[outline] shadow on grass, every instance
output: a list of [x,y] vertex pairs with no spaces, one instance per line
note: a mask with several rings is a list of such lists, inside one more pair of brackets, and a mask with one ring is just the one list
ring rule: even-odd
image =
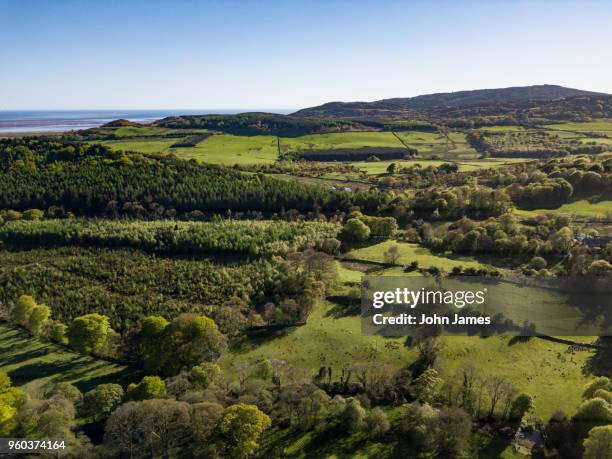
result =
[[361,312],[360,298],[355,299],[345,295],[335,295],[333,296],[328,296],[327,299],[333,306],[326,312],[325,317],[339,318],[351,316],[358,316]]
[[270,331],[269,330],[253,331],[249,332],[246,336],[241,337],[230,345],[230,350],[232,353],[241,354],[246,353],[260,346],[287,336],[294,332],[299,327],[295,326],[291,326],[282,329]]

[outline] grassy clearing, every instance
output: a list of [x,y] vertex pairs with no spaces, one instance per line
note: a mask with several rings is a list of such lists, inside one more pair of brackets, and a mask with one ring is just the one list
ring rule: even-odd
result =
[[533,338],[528,341],[512,343],[512,338],[505,337],[476,338],[472,337],[453,336],[443,338],[445,345],[442,361],[442,377],[451,378],[455,370],[461,363],[470,362],[486,374],[501,376],[514,384],[520,390],[533,396],[535,403],[534,417],[548,419],[556,410],[562,410],[571,415],[582,401],[581,396],[583,388],[592,378],[583,374],[582,369],[591,353],[586,351],[569,353],[566,345],[551,342]]
[[112,382],[126,384],[136,378],[134,372],[120,365],[86,356],[72,352],[65,348],[33,338],[23,331],[10,327],[4,323],[0,323],[0,371],[8,373],[15,385],[24,387],[30,393],[40,395],[40,391],[47,385],[54,382],[68,382],[73,383],[83,391],[88,390],[98,384]]
[[398,242],[391,240],[386,241],[367,247],[351,251],[346,255],[350,258],[379,262],[384,262],[384,253],[391,245],[398,245],[400,255],[398,263],[402,265],[410,264],[413,261],[418,261],[420,267],[427,267],[434,266],[449,271],[455,266],[480,268],[485,266],[469,257],[459,257],[449,258],[433,254],[430,250],[413,243]]
[[529,210],[515,209],[514,213],[520,216],[531,217],[539,215],[550,214],[558,215],[560,214],[575,215],[579,217],[590,218],[604,218],[611,214],[612,214],[612,201],[606,200],[592,203],[586,200],[581,200],[566,204],[565,204],[556,209],[541,209]]
[[316,305],[306,325],[295,328],[276,338],[245,338],[234,351],[223,358],[222,365],[231,370],[232,365],[242,362],[254,362],[263,358],[278,359],[313,374],[323,365],[330,365],[338,372],[343,364],[374,363],[388,364],[395,368],[403,367],[413,361],[416,355],[414,350],[404,347],[402,338],[388,338],[369,336],[362,336],[359,316],[342,316],[333,303],[326,302],[322,304]]
[[[560,409],[572,415],[580,404],[583,386],[593,378],[584,375],[582,370],[591,353],[586,351],[568,353],[568,346],[534,338],[528,341],[513,340],[509,337],[491,337],[487,338],[454,336],[440,337],[444,344],[441,368],[443,378],[450,379],[458,366],[463,363],[472,363],[485,374],[501,376],[514,384],[521,391],[534,396],[536,408],[533,415],[538,418],[547,419],[555,411]],[[416,350],[405,347],[403,338],[389,338],[361,336],[360,316],[335,317],[335,307],[330,302],[316,305],[307,324],[296,328],[279,337],[259,340],[253,338],[245,340],[240,348],[225,357],[222,363],[225,368],[231,369],[232,365],[242,362],[253,362],[263,358],[280,359],[311,374],[317,371],[321,365],[331,365],[336,372],[344,364],[354,364],[372,362],[387,364],[396,369],[409,365],[416,357]]]

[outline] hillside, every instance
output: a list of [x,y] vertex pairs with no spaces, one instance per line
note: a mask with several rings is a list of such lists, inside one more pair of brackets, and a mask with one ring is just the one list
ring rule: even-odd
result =
[[424,95],[408,98],[394,98],[371,102],[333,102],[297,111],[291,116],[304,117],[323,117],[357,119],[355,120],[413,118],[441,122],[447,122],[449,118],[455,118],[486,116],[514,116],[526,114],[552,120],[561,119],[578,120],[588,117],[611,117],[612,96],[554,85],[535,85],[533,86],[474,90]]

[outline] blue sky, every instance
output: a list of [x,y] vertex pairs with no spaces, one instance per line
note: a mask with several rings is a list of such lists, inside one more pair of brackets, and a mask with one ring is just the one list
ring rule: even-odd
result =
[[604,1],[422,1],[220,1],[64,1],[0,0],[0,109],[163,108],[300,108],[334,100],[371,100],[468,89],[549,83],[612,93],[612,3]]

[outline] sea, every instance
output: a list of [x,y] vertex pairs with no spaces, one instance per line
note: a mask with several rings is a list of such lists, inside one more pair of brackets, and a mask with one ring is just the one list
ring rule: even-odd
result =
[[292,112],[294,110],[278,109],[192,109],[185,110],[177,109],[175,110],[18,110],[12,111],[0,110],[0,133],[51,132],[58,132],[91,128],[100,126],[111,121],[119,119],[127,119],[131,121],[142,123],[149,123],[168,116],[213,114],[232,114],[256,111],[285,114]]

